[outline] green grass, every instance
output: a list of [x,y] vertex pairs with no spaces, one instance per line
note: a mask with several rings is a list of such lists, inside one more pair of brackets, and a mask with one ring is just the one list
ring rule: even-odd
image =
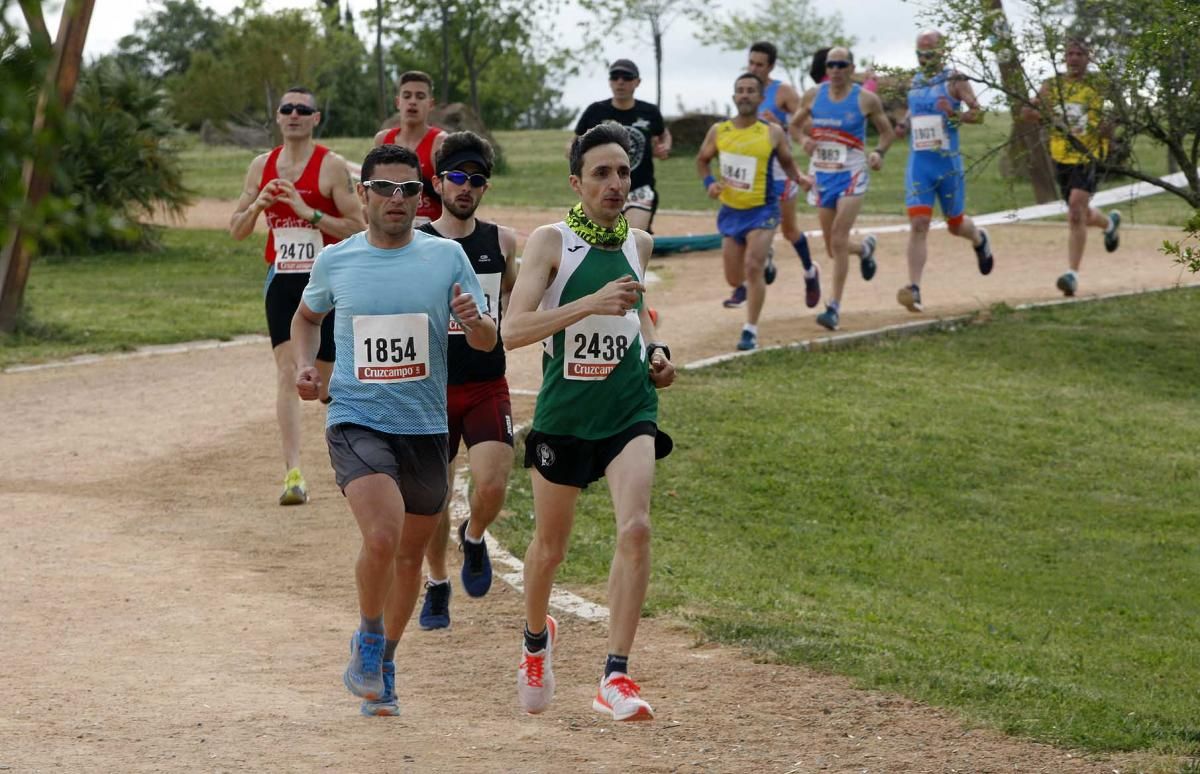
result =
[[77,354],[131,350],[139,346],[204,339],[226,339],[242,333],[266,333],[262,291],[266,268],[263,258],[264,237],[257,235],[236,243],[224,231],[192,231],[172,229],[165,232],[161,251],[137,253],[109,253],[66,259],[41,258],[34,264],[26,291],[24,321],[16,334],[0,336],[0,367],[62,358]]
[[[488,203],[507,206],[564,208],[576,201],[567,182],[565,151],[571,132],[559,130],[496,132],[496,139],[503,149],[509,169],[495,176]],[[1000,174],[997,156],[988,156],[987,149],[1004,143],[1008,132],[1006,123],[997,116],[989,124],[965,127],[961,134],[968,173],[968,210],[979,214],[1034,204],[1028,183],[1005,179]],[[185,180],[200,196],[232,200],[240,194],[247,168],[256,152],[236,148],[202,146],[194,137],[184,141]],[[663,209],[715,211],[718,205],[707,198],[696,177],[693,151],[682,150],[665,161],[656,161],[656,176]],[[906,143],[898,143],[888,155],[884,171],[872,175],[871,189],[864,203],[864,213],[903,217],[904,175],[908,151]],[[1126,222],[1182,225],[1193,212],[1179,199],[1166,193],[1125,207]],[[360,162],[370,147],[370,138],[330,138],[320,140],[353,162]],[[1166,174],[1165,153],[1145,140],[1136,147],[1148,172]],[[1127,184],[1127,179],[1106,180],[1104,188]],[[801,212],[812,212],[806,205],[801,205]]]
[[[775,352],[688,374],[662,396],[661,425],[676,438],[675,454],[659,464],[652,506],[654,566],[647,611],[683,616],[710,638],[747,647],[766,657],[849,675],[861,684],[959,710],[967,719],[1023,736],[1088,750],[1140,750],[1194,756],[1200,752],[1200,598],[1200,510],[1198,506],[1200,429],[1195,398],[1200,362],[1192,355],[1200,322],[1200,293],[1177,291],[1117,301],[998,315],[991,324],[838,352]],[[585,491],[561,582],[602,590],[612,549],[612,514],[606,486]],[[522,556],[532,529],[528,473],[516,468],[507,507],[514,514],[493,528],[509,549]]]

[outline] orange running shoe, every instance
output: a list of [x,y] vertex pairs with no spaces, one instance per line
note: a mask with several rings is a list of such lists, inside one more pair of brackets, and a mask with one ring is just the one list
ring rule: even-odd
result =
[[596,711],[607,714],[617,721],[653,720],[653,709],[646,701],[640,698],[640,688],[628,675],[618,672],[613,672],[601,681],[599,689],[592,706]]

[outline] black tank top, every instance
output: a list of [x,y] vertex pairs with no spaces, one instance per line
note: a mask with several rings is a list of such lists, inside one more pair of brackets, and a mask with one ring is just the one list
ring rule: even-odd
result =
[[[499,227],[495,224],[477,220],[475,230],[465,238],[454,240],[462,246],[483,286],[489,310],[499,328],[501,320],[500,289],[506,262],[499,240]],[[448,384],[454,385],[495,380],[504,376],[506,368],[505,352],[498,332],[496,345],[490,352],[482,352],[469,346],[461,332],[453,333],[456,324],[451,320],[452,331],[448,338],[447,366],[448,372]],[[434,236],[445,238],[429,222],[418,229]]]

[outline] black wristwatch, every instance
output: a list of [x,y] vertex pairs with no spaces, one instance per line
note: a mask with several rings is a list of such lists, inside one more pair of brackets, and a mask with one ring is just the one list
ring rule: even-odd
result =
[[651,361],[656,351],[661,350],[664,354],[667,360],[671,361],[671,350],[667,344],[660,342],[652,342],[647,345],[647,362]]

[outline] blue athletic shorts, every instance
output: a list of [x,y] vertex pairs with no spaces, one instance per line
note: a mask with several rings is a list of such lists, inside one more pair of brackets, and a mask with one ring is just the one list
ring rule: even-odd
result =
[[815,185],[808,195],[808,204],[824,209],[836,209],[838,200],[844,196],[859,196],[866,193],[869,182],[869,172],[864,168],[857,171],[815,172]]
[[740,244],[744,244],[748,233],[753,230],[762,229],[773,229],[778,226],[780,219],[780,208],[777,200],[760,206],[746,209],[738,209],[722,205],[717,216],[717,224],[718,230],[723,236],[732,238]]
[[965,211],[965,179],[961,157],[957,154],[944,156],[930,152],[914,152],[909,154],[905,182],[906,197],[905,204],[909,216],[931,216],[935,197],[939,203],[943,214],[947,219],[961,216]]

